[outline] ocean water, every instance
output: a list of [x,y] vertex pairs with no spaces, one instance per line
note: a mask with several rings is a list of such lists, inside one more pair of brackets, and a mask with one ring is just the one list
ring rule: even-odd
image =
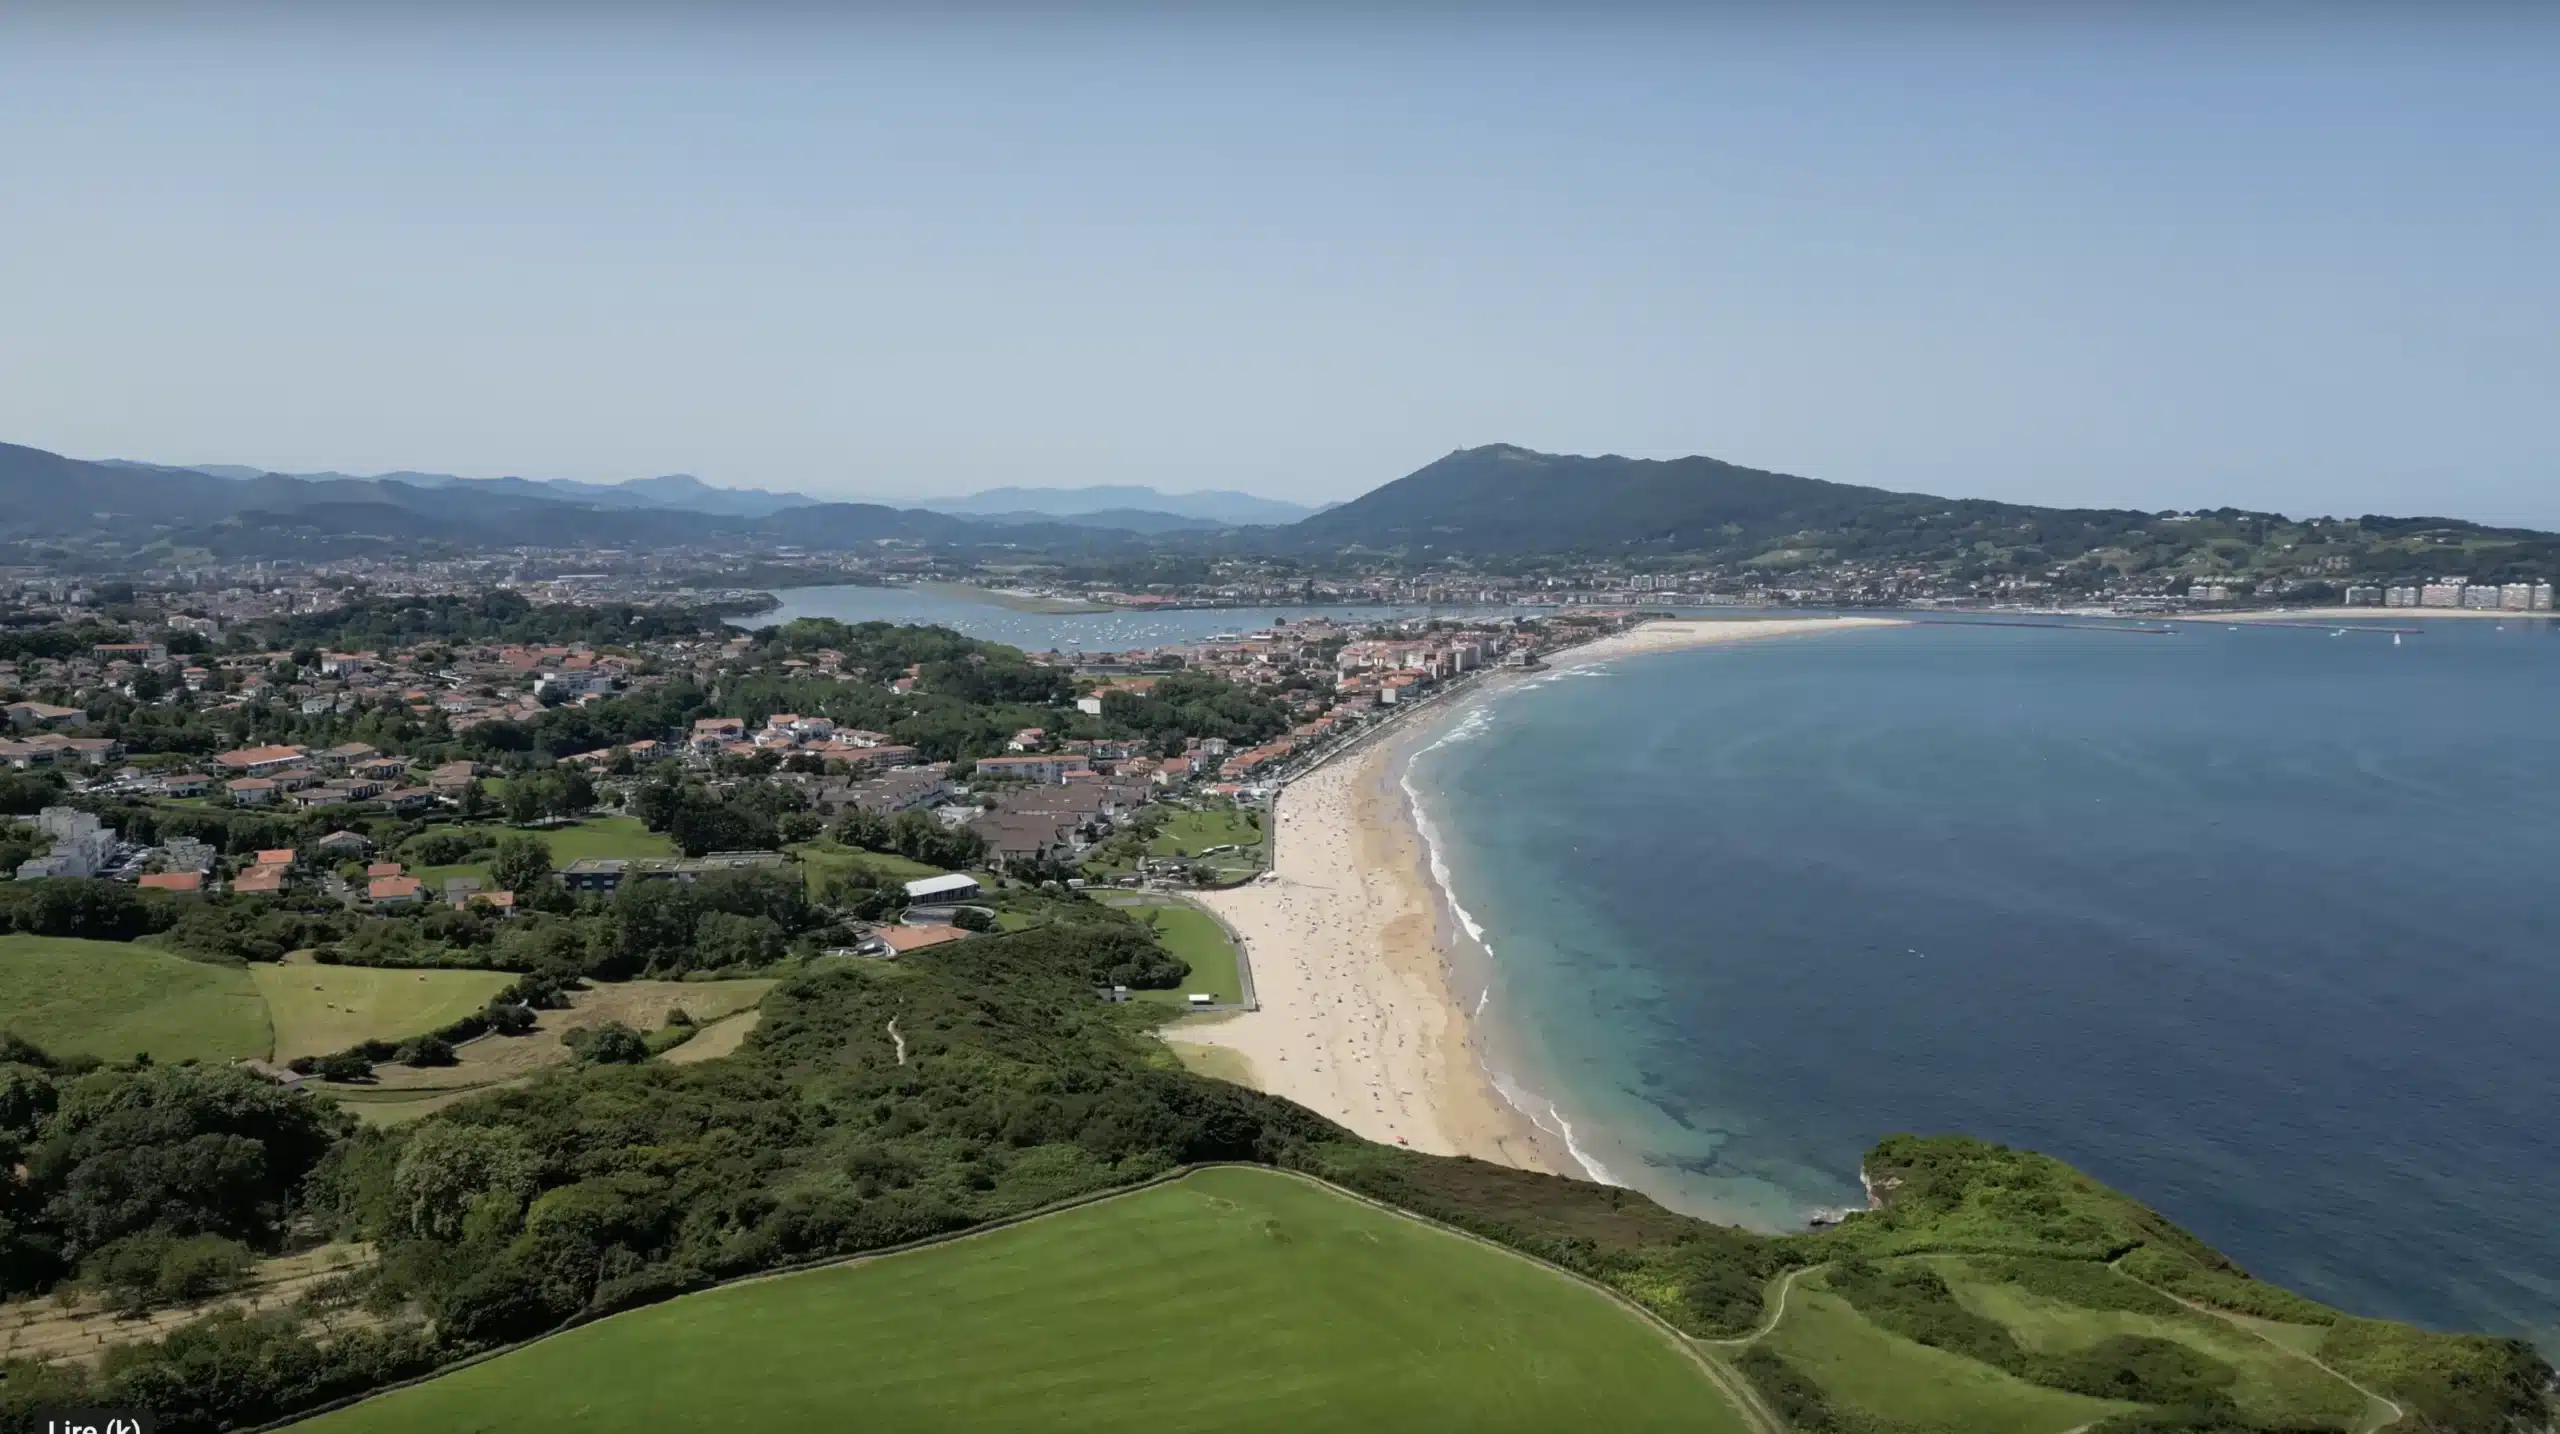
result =
[[1578,1151],[1607,1176],[1697,1213],[1792,1229],[1816,1206],[1859,1204],[1859,1156],[1890,1131],[1959,1132],[2054,1153],[2165,1211],[2258,1273],[2358,1313],[2526,1335],[2560,1345],[2560,625],[2433,622],[2414,634],[2196,626],[2166,636],[1937,624],[1738,644],[1560,670],[1488,695],[1452,716],[1407,772],[1447,886],[1491,958],[1461,965],[1507,1089],[1570,1125]]

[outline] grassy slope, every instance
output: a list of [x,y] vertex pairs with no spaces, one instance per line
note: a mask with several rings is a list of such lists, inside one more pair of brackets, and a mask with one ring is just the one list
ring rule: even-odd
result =
[[2085,1348],[2113,1335],[2136,1335],[2175,1341],[2238,1372],[2230,1394],[2243,1413],[2272,1425],[2292,1422],[2353,1427],[2367,1416],[2367,1401],[2352,1388],[2304,1358],[2227,1321],[2191,1312],[2168,1316],[2121,1311],[2087,1309],[2025,1291],[2014,1285],[1967,1277],[1952,1269],[1945,1271],[1965,1305],[2009,1327],[2023,1347],[2037,1352],[2064,1352]]
[[246,970],[191,961],[144,946],[9,934],[0,938],[0,1025],[52,1052],[122,1060],[144,1051],[160,1062],[189,1059],[224,1060],[268,1055],[272,1039],[266,1007]]
[[2033,1385],[1961,1356],[1917,1344],[1876,1327],[1845,1302],[1819,1289],[1800,1287],[1792,1294],[1785,1318],[1765,1342],[1822,1387],[1833,1404],[1945,1434],[2059,1434],[2131,1407]]
[[1152,917],[1160,943],[1191,966],[1191,973],[1178,988],[1134,993],[1137,999],[1178,1006],[1187,1005],[1188,993],[1208,992],[1221,1003],[1232,1004],[1241,1001],[1241,986],[1234,945],[1213,917],[1186,903],[1135,908],[1131,912],[1143,923]]
[[[2504,1434],[2515,1420],[2543,1419],[2546,1366],[2522,1340],[2434,1334],[2403,1325],[2354,1319],[2251,1277],[2157,1213],[2051,1158],[1957,1138],[1893,1137],[1869,1155],[1868,1170],[1889,1204],[1829,1232],[1788,1237],[1759,1236],[1677,1216],[1636,1195],[1470,1161],[1445,1161],[1380,1147],[1332,1144],[1297,1157],[1337,1182],[1510,1243],[1608,1282],[1688,1332],[1725,1339],[1748,1334],[1767,1317],[1766,1293],[1781,1272],[1856,1256],[1893,1262],[1929,1262],[1934,1254],[2034,1255],[2078,1270],[2101,1285],[2119,1278],[2107,1263],[2193,1305],[2196,1317],[2240,1335],[2227,1313],[2272,1320],[2269,1337],[2408,1407],[2410,1428]],[[2310,1363],[2292,1369],[2264,1362],[2274,1346],[2235,1344],[2209,1353],[2236,1371],[2231,1391],[2249,1415],[2300,1414],[2334,1421],[2352,1406]],[[2121,1303],[2091,1294],[2081,1311],[2028,1319],[2054,1339],[2104,1322]],[[1858,1373],[1843,1365],[1822,1393],[1855,1407]],[[2221,1344],[2211,1326],[2180,1326],[2177,1344]]]
[[849,866],[866,866],[888,879],[900,882],[948,874],[942,869],[893,854],[869,852],[845,847],[831,840],[822,840],[790,848],[805,868],[812,891],[819,890],[833,874]]
[[635,1312],[303,1426],[311,1434],[401,1434],[504,1426],[564,1430],[838,1429],[855,1410],[863,1427],[908,1430],[1682,1429],[1739,1431],[1744,1427],[1692,1362],[1658,1332],[1590,1290],[1531,1264],[1269,1172],[1227,1168],[1201,1172],[1175,1184],[932,1250],[718,1291]]
[[283,1060],[338,1051],[368,1039],[396,1041],[431,1031],[478,1011],[515,977],[501,972],[450,970],[424,971],[295,964],[254,966],[251,973],[273,1022],[275,1058]]

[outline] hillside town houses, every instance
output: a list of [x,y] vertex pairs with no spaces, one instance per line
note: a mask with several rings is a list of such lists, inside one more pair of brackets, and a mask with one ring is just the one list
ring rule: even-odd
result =
[[[1210,674],[1282,702],[1291,726],[1258,744],[1192,736],[1167,751],[1159,742],[1024,729],[975,763],[935,761],[897,736],[805,712],[703,717],[673,730],[561,758],[599,775],[607,803],[618,799],[611,774],[679,760],[715,780],[742,762],[804,787],[818,812],[860,807],[889,816],[918,811],[979,834],[998,869],[1063,868],[1125,828],[1148,803],[1197,796],[1255,801],[1276,775],[1372,719],[1413,703],[1439,685],[1619,623],[1624,614],[1592,611],[1573,624],[1303,621],[1221,639],[1124,651],[1030,654],[1030,661],[1073,673],[1077,711],[1098,718],[1116,694],[1144,700],[1172,673]],[[699,636],[611,647],[420,642],[409,647],[291,652],[204,649],[226,619],[191,617],[160,639],[99,643],[83,653],[0,664],[0,765],[59,771],[79,790],[119,800],[414,817],[461,810],[493,771],[481,761],[417,759],[364,740],[252,742],[196,756],[129,757],[115,739],[86,733],[99,696],[184,704],[211,720],[279,711],[345,732],[359,714],[400,709],[458,735],[490,722],[529,722],[546,711],[646,692],[680,677],[712,690],[754,659],[754,638]],[[69,809],[42,827],[49,848],[20,868],[27,875],[196,876],[152,883],[160,891],[279,892],[296,869],[289,849],[221,864],[206,850],[137,847]],[[387,908],[436,896],[397,870],[370,874],[348,896]],[[825,649],[781,659],[782,676],[847,679],[845,654]],[[923,672],[915,667],[884,682],[895,693],[913,690]]]

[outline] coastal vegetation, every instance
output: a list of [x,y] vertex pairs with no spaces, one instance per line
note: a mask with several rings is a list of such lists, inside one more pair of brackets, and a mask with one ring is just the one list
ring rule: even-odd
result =
[[[29,1289],[68,1279],[102,1240],[206,1231],[263,1254],[287,1226],[379,1252],[379,1259],[291,1308],[210,1317],[82,1365],[11,1364],[0,1371],[0,1416],[51,1403],[146,1403],[181,1434],[268,1421],[529,1338],[774,1270],[956,1234],[1208,1164],[1239,1163],[1292,1171],[1583,1277],[1591,1287],[1276,1176],[1227,1173],[918,1256],[690,1299],[592,1327],[340,1416],[348,1429],[442,1426],[603,1385],[592,1371],[649,1363],[665,1340],[792,1344],[794,1328],[875,1328],[862,1360],[795,1361],[807,1372],[755,1381],[779,1403],[819,1398],[895,1408],[938,1372],[987,1389],[1053,1377],[1127,1385],[1125,1366],[1074,1354],[1163,1326],[1165,1289],[1250,1296],[1164,1328],[1237,1331],[1208,1341],[1200,1398],[1290,1409],[1291,1369],[1340,1368],[1326,1393],[1348,1411],[1394,1413],[1404,1396],[1325,1344],[1347,1284],[1372,1317],[1447,1325],[1441,1291],[1482,1299],[1468,1338],[1387,1343],[1400,1377],[1431,1389],[1622,1360],[1633,1428],[1654,1419],[1656,1392],[1684,1389],[1705,1426],[1860,1430],[2365,1428],[2358,1385],[2406,1412],[2407,1428],[2497,1434],[2541,1416],[2549,1371],[2524,1344],[2355,1321],[2264,1288],[2159,1215],[2047,1158],[1955,1139],[1891,1139],[1869,1161],[1884,1207],[1813,1235],[1767,1237],[1680,1216],[1626,1190],[1369,1144],[1290,1102],[1185,1072],[1150,1032],[1165,1012],[1096,1000],[1094,986],[1180,964],[1129,914],[1055,896],[1040,926],[940,947],[929,961],[819,965],[774,986],[735,1053],[683,1066],[646,1057],[655,1043],[632,1022],[630,1060],[596,1037],[584,1054],[395,1124],[355,1128],[319,1097],[260,1087],[259,1110],[297,1111],[295,1155],[269,1163],[258,1215],[83,1228],[78,1162],[28,1162]],[[87,1125],[57,1130],[54,1110],[97,1107],[83,1080],[216,1082],[231,1100],[165,1121],[154,1140],[223,1139],[249,1076],[190,1067],[71,1074],[30,1064],[19,1128],[30,1149],[73,1149]],[[1575,1353],[1541,1366],[1507,1332],[1581,1321]],[[1898,1406],[1873,1391],[1911,1370],[1935,1370],[1936,1404]],[[1681,1332],[1702,1364],[1659,1363],[1638,1310]],[[1356,1274],[1379,1260],[1418,1262],[1387,1302]],[[2248,1344],[2234,1318],[2270,1309],[2288,1318],[2283,1339]],[[1096,1392],[1094,1428],[1155,1409]],[[1078,1315],[1029,1319],[1067,1299]],[[906,1299],[920,1279],[944,1300]]]

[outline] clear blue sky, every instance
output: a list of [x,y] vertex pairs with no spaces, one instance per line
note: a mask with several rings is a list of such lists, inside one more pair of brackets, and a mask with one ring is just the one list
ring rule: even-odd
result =
[[1569,452],[1692,453],[1878,486],[2062,503],[2420,512],[2560,524],[2560,10],[2416,5],[2337,18],[2259,6],[2253,21],[2034,20],[2041,7],[1775,14],[1434,10],[1387,25],[1317,4],[1196,17],[1129,7],[1069,23],[985,8],[937,21],[568,6],[527,19],[490,6],[350,20],[317,8],[207,21],[162,8],[16,6],[0,21],[0,438],[92,457],[616,479],[666,472],[839,495],[935,495],[1006,483],[1231,487],[1308,500],[1349,497],[1457,447],[1501,440]]

